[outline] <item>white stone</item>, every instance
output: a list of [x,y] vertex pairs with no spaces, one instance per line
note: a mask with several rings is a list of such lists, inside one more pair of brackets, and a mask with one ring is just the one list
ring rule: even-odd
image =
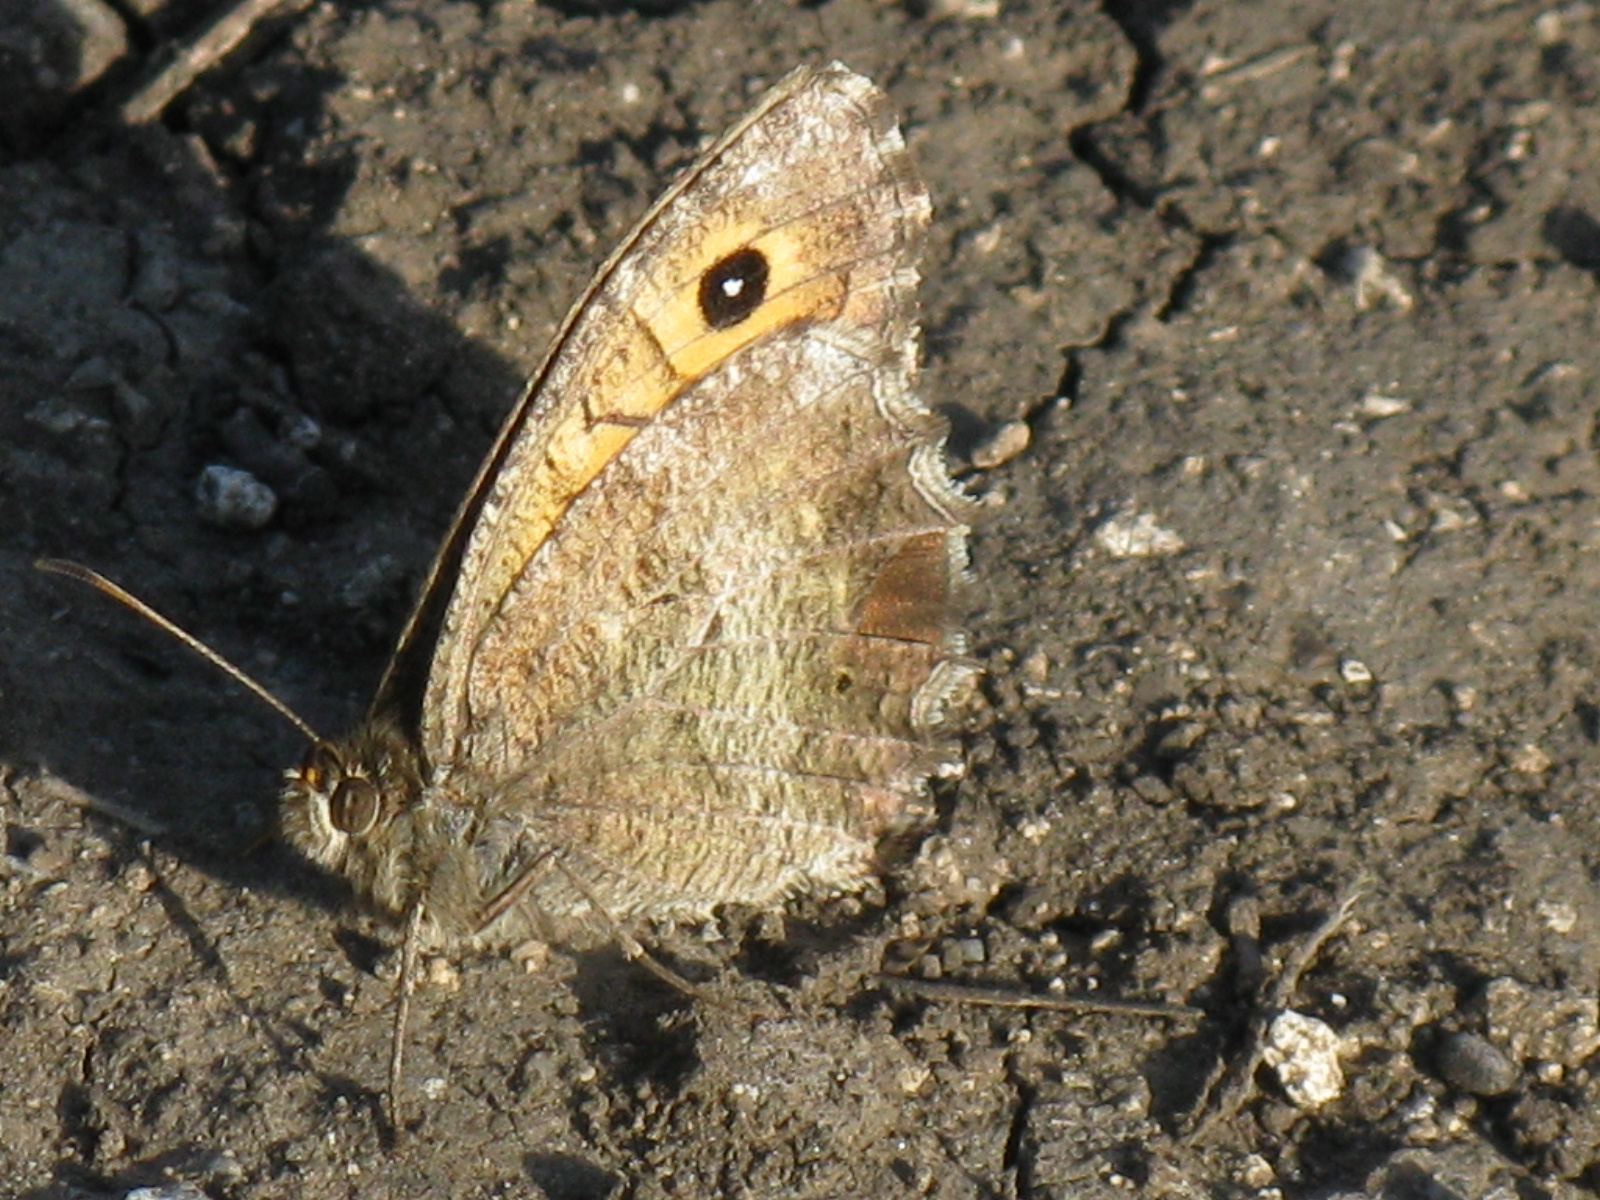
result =
[[278,501],[275,491],[247,471],[217,464],[203,468],[196,483],[195,494],[200,518],[214,527],[227,530],[250,531],[261,529],[271,521],[276,512]]
[[1185,542],[1176,532],[1158,525],[1153,514],[1141,513],[1134,515],[1121,515],[1113,517],[1100,526],[1095,535],[1096,542],[1114,558],[1125,558],[1163,556],[1177,553],[1185,549]]
[[1342,1038],[1322,1020],[1286,1009],[1274,1019],[1268,1031],[1263,1053],[1264,1061],[1276,1070],[1280,1083],[1291,1102],[1303,1111],[1318,1108],[1341,1095],[1345,1084],[1340,1058]]

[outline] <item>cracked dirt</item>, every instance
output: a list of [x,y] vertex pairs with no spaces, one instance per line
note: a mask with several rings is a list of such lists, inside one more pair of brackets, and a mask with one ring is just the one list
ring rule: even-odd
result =
[[[0,1191],[34,1197],[97,1196],[186,1182],[208,1195],[659,1197],[1590,1195],[1600,1183],[1597,1028],[1600,656],[1593,629],[1600,491],[1596,427],[1600,23],[1587,5],[1314,3],[691,6],[662,11],[415,0],[315,8],[183,97],[160,127],[106,132],[82,115],[0,165],[0,732],[5,893],[0,909]],[[944,795],[941,830],[865,902],[800,905],[781,922],[733,912],[713,930],[657,931],[651,944],[706,983],[715,1003],[689,1004],[613,954],[433,964],[411,1017],[414,1129],[390,1148],[378,1113],[395,970],[392,934],[345,910],[335,889],[259,838],[295,736],[131,615],[28,567],[37,554],[75,557],[118,579],[261,677],[321,729],[359,713],[438,536],[523,376],[592,269],[678,167],[792,64],[841,58],[891,92],[937,205],[924,265],[925,396],[955,420],[954,458],[993,513],[976,534],[969,625],[989,677],[967,721],[969,777]],[[1184,1004],[1195,1019],[977,1005],[892,989],[880,971],[995,991]],[[219,532],[199,520],[193,487],[209,464],[245,467],[272,486],[280,508],[260,532]],[[1334,1034],[1324,1100],[1266,1060],[1231,1083],[1283,1008]],[[1024,453],[979,472],[987,439],[1015,421],[1032,435]],[[1350,914],[1274,994],[1286,964],[1352,892]],[[85,795],[125,809],[131,824],[84,808]]]

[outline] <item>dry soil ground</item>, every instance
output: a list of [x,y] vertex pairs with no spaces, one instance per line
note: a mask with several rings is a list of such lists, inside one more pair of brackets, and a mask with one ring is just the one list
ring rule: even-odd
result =
[[[1600,1078],[1595,1077],[1600,773],[1600,483],[1595,400],[1600,369],[1600,18],[1589,3],[869,3],[649,6],[390,0],[311,7],[137,131],[69,109],[0,164],[0,754],[11,767],[0,795],[0,1191],[37,1199],[189,1185],[210,1196],[872,1197],[1584,1196],[1600,1188]],[[938,208],[924,267],[925,395],[956,420],[952,460],[992,502],[976,541],[969,628],[990,674],[968,720],[969,777],[945,794],[941,829],[866,905],[800,905],[782,930],[744,914],[658,943],[722,999],[690,1005],[611,954],[437,964],[412,1013],[413,1130],[390,1146],[378,1113],[394,974],[393,935],[340,907],[338,892],[275,846],[253,850],[296,737],[129,614],[28,567],[39,553],[89,561],[212,641],[327,729],[358,713],[460,490],[568,302],[673,171],[793,64],[838,57],[891,93]],[[984,1007],[890,990],[880,969],[1004,991],[1182,1002],[1197,1020]],[[1267,1019],[1287,1009],[1337,1034],[1341,1075],[1321,1105],[1259,1056]],[[201,469],[243,465],[277,489],[279,515],[254,534],[206,527],[193,497]],[[972,455],[1009,421],[1032,431],[1026,453],[979,472]],[[76,789],[171,830],[154,838],[81,806]]]

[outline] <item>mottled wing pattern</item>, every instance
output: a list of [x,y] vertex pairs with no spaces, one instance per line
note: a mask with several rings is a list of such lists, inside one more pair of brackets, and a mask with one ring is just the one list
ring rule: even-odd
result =
[[[423,695],[420,737],[432,803],[455,808],[466,846],[439,867],[438,888],[486,897],[517,882],[519,903],[501,933],[603,906],[612,917],[703,911],[722,901],[767,902],[803,887],[847,887],[871,870],[874,843],[925,818],[924,781],[960,761],[936,731],[942,702],[967,672],[948,616],[950,587],[963,568],[966,500],[947,480],[941,454],[945,423],[916,400],[915,254],[930,208],[881,92],[840,67],[795,73],[695,165],[608,263],[568,324],[498,459],[462,556]],[[765,297],[740,322],[716,329],[704,310],[707,272],[753,250],[763,262]]]

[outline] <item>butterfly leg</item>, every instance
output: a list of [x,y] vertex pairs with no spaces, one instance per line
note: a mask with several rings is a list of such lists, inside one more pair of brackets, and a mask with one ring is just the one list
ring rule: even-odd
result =
[[708,999],[701,990],[655,958],[639,941],[626,931],[616,919],[599,901],[581,878],[557,858],[555,865],[605,922],[627,958],[638,963],[663,982],[690,998],[704,1002]]
[[521,900],[531,887],[545,863],[554,860],[554,849],[546,849],[534,857],[518,874],[513,880],[492,897],[479,909],[474,922],[474,934],[480,934]]
[[541,868],[548,863],[554,866],[602,919],[627,958],[640,964],[664,983],[691,998],[705,1000],[701,990],[653,957],[638,940],[628,933],[598,899],[584,881],[556,856],[554,848],[542,852],[526,865],[514,879],[479,909],[475,929],[481,932],[520,901],[532,886]]

